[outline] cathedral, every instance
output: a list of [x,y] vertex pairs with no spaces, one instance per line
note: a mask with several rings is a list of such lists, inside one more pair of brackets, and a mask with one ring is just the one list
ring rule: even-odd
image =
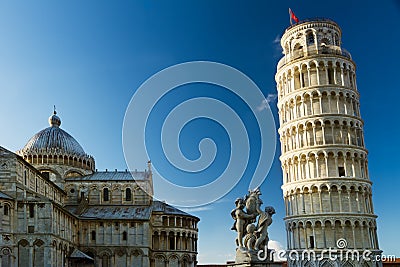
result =
[[145,171],[96,171],[94,158],[86,153],[78,142],[68,133],[60,127],[61,121],[55,112],[49,119],[50,127],[43,129],[32,137],[23,148],[15,153],[0,146],[0,267],[79,266],[119,267],[126,266],[178,266],[183,267],[196,266],[197,260],[198,218],[165,203],[155,200],[147,192],[153,192],[151,161]]

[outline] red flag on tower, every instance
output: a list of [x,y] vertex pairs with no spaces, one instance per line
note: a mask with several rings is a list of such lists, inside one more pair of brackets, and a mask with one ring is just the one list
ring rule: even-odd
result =
[[297,23],[299,22],[299,20],[291,9],[289,7],[290,22],[291,26],[293,24],[292,19]]

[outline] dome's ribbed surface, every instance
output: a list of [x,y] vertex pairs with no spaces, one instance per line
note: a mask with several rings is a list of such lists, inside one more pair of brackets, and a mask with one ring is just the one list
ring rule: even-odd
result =
[[51,126],[39,132],[32,137],[21,151],[24,154],[39,154],[46,151],[52,153],[68,154],[69,155],[85,156],[86,154],[83,149],[77,141],[69,134],[60,128],[55,126]]
[[61,119],[57,116],[57,112],[54,110],[53,114],[49,117],[49,121],[50,127],[44,129],[33,136],[27,143],[24,148],[17,152],[21,155],[51,155],[53,154],[74,156],[83,157],[87,157],[87,156],[83,149],[77,141],[69,134],[65,131],[60,128],[61,123]]

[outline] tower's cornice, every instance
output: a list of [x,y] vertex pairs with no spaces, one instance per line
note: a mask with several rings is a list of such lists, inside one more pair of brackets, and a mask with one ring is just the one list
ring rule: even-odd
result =
[[304,19],[299,21],[299,22],[292,25],[286,28],[284,33],[283,35],[289,34],[297,30],[302,30],[310,28],[321,27],[326,27],[330,28],[335,27],[339,32],[341,35],[341,29],[339,25],[334,21],[332,19],[326,18],[307,18],[309,19]]

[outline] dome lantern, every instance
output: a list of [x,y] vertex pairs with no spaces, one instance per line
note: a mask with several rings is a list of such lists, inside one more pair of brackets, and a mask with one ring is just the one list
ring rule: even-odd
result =
[[61,119],[56,115],[57,113],[55,109],[55,108],[54,106],[53,116],[52,114],[49,118],[49,123],[51,127],[59,127],[61,124]]

